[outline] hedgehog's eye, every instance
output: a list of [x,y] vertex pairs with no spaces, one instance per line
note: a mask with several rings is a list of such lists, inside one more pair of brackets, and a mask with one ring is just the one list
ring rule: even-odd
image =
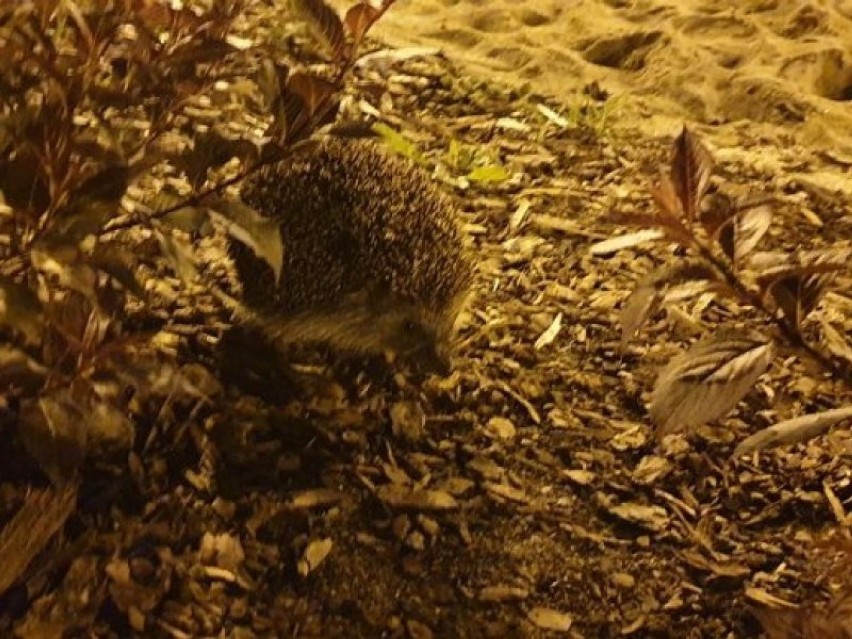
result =
[[403,330],[408,333],[411,333],[419,330],[419,325],[413,320],[406,320],[403,325]]

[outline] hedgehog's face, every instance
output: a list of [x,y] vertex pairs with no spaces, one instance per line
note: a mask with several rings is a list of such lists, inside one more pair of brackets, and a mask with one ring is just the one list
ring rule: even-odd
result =
[[374,317],[376,334],[381,342],[382,350],[392,352],[395,357],[413,363],[422,371],[445,375],[450,373],[450,340],[430,316],[415,307],[406,305]]
[[414,304],[400,303],[383,315],[380,321],[387,350],[393,351],[396,356],[416,364],[421,371],[447,375],[451,372],[451,359],[456,329],[456,322],[464,301],[460,299],[441,313],[435,313]]
[[462,298],[439,314],[427,309],[421,304],[389,294],[386,288],[358,292],[347,297],[338,307],[306,312],[302,315],[279,321],[277,329],[266,331],[275,337],[291,342],[324,342],[337,349],[362,354],[379,354],[390,351],[397,358],[414,363],[421,371],[448,374],[450,370],[450,358],[455,332],[455,324],[463,303]]

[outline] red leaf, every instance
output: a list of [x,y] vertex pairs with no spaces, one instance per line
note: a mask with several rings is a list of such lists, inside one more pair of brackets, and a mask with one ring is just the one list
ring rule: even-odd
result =
[[346,14],[344,21],[347,30],[351,35],[356,44],[361,41],[366,34],[382,13],[380,10],[365,2],[360,2],[349,9]]
[[675,141],[670,174],[672,182],[686,219],[691,222],[695,219],[701,201],[708,187],[713,168],[713,161],[709,152],[697,137],[688,129],[684,127],[681,133]]
[[816,275],[795,275],[774,281],[769,290],[775,302],[782,311],[786,320],[790,325],[798,330],[802,322],[818,303],[827,287],[833,278],[832,274],[820,274]]
[[663,298],[663,292],[652,286],[644,286],[640,284],[625,301],[622,307],[620,317],[622,328],[622,345],[627,342],[659,307]]
[[289,77],[287,84],[287,88],[303,100],[310,116],[314,116],[319,110],[336,91],[336,86],[332,83],[326,80],[304,73],[295,73]]
[[654,388],[649,409],[650,415],[657,426],[657,434],[661,436],[698,427],[727,413],[752,387],[754,383],[767,369],[774,355],[773,344],[760,335],[750,335],[725,334],[704,339],[694,344],[690,349],[673,359],[660,373]]
[[664,173],[660,175],[660,182],[652,187],[652,196],[659,207],[666,217],[678,220],[682,215],[683,209],[674,184],[671,177]]
[[291,0],[291,5],[296,13],[307,23],[317,41],[326,48],[334,59],[342,58],[345,50],[345,39],[342,22],[336,12],[323,0]]
[[778,252],[763,252],[755,254],[749,262],[749,268],[759,274],[756,280],[762,292],[768,292],[775,283],[783,279],[796,278],[803,278],[813,275],[833,275],[839,272],[849,270],[852,256],[852,249],[841,245],[790,255]]

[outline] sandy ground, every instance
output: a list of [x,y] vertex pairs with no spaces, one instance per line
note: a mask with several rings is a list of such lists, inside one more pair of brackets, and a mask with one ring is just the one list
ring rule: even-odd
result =
[[376,30],[376,35],[397,46],[435,46],[475,74],[513,84],[526,84],[530,92],[546,94],[571,103],[583,86],[595,81],[613,96],[620,96],[631,121],[650,135],[671,134],[682,120],[709,125],[706,132],[718,146],[741,146],[755,142],[783,148],[795,143],[829,158],[848,179],[852,165],[852,0],[399,0]]

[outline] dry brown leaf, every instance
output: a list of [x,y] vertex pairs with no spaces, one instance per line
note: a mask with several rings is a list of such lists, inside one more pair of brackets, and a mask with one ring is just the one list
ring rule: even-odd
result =
[[662,231],[654,229],[648,229],[622,235],[599,242],[592,245],[589,250],[592,255],[605,255],[612,254],[623,249],[632,247],[642,243],[661,239],[666,236]]
[[828,350],[836,357],[841,358],[852,365],[852,343],[831,325],[827,322],[821,320],[822,332],[823,339]]
[[540,350],[554,341],[561,330],[562,324],[562,312],[556,314],[556,316],[547,329],[539,336],[534,344],[535,350]]
[[608,508],[610,513],[620,519],[627,522],[641,527],[651,531],[660,531],[664,529],[668,526],[669,516],[665,509],[656,505],[649,505],[632,502],[625,502]]
[[296,510],[308,510],[322,508],[327,508],[341,502],[344,497],[343,493],[332,489],[326,489],[318,488],[298,492],[293,495],[288,503],[289,508]]
[[306,548],[302,557],[297,563],[297,570],[302,577],[306,577],[312,572],[316,570],[319,566],[329,555],[333,547],[333,542],[329,537],[324,539],[311,541]]
[[534,607],[528,614],[529,620],[536,626],[541,629],[555,632],[568,632],[572,624],[572,617],[568,614],[557,611],[549,608],[539,607]]
[[761,623],[769,639],[852,639],[852,589],[846,589],[830,603],[827,609],[817,609],[813,607],[805,607],[795,610],[780,610],[768,608],[754,609],[753,613]]
[[764,429],[742,441],[736,448],[733,455],[737,457],[746,454],[785,444],[793,444],[813,438],[828,429],[846,419],[852,419],[852,406],[851,406],[798,417],[780,422]]
[[20,416],[21,438],[27,451],[36,461],[41,469],[51,480],[55,486],[62,486],[70,482],[75,475],[85,456],[88,449],[88,419],[92,415],[81,403],[75,400],[70,391],[66,389],[39,398],[22,402]]
[[442,490],[411,489],[397,484],[380,485],[376,490],[376,496],[383,502],[389,506],[395,508],[411,509],[421,511],[439,511],[454,510],[458,508],[458,503],[453,496]]

